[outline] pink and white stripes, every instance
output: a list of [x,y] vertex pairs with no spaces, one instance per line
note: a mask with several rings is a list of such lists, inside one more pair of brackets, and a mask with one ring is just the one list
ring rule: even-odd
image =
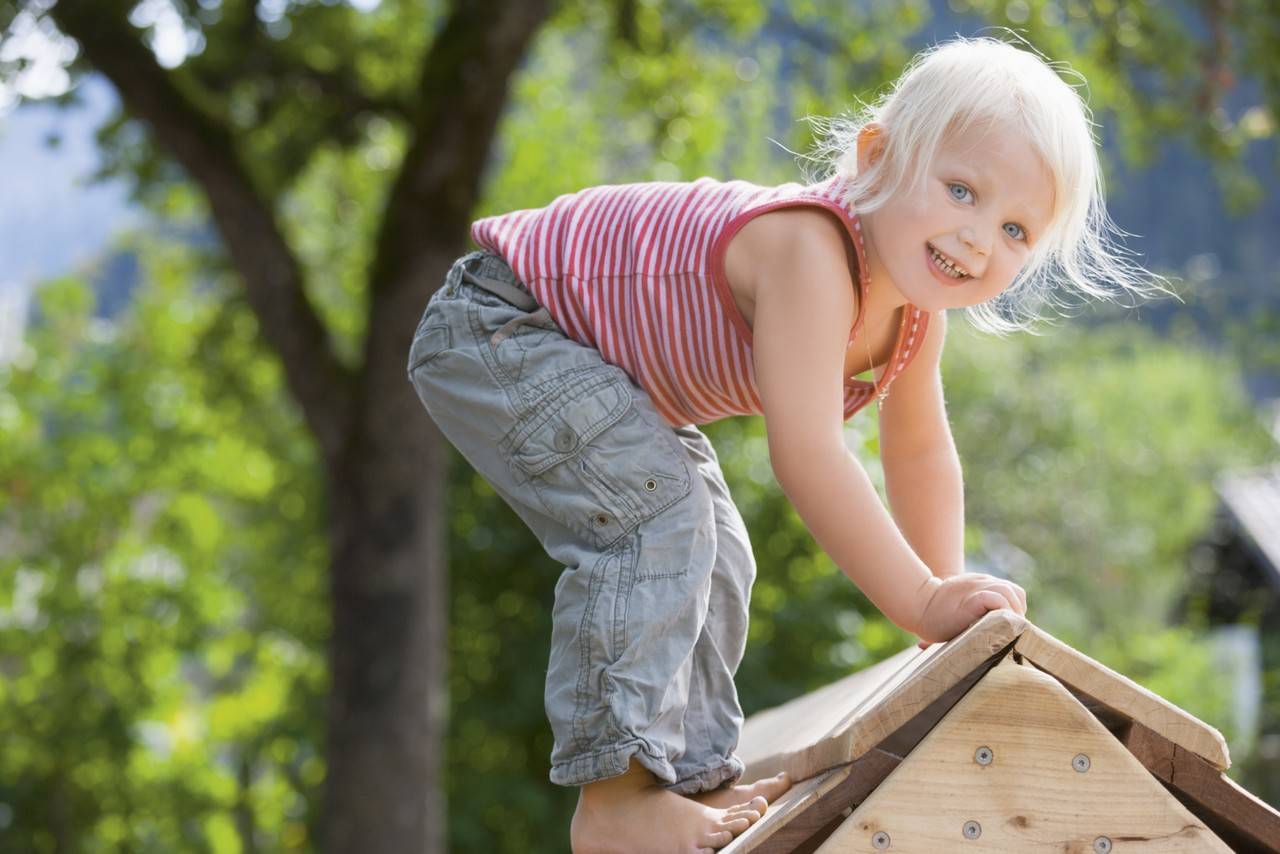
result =
[[[816,204],[838,214],[853,238],[859,259],[862,305],[869,285],[859,219],[842,198],[843,183],[837,178],[811,187],[792,183],[767,188],[741,181],[723,182],[704,177],[690,183],[651,183],[599,186],[560,196],[544,208],[516,211],[475,221],[470,230],[476,245],[501,255],[570,338],[600,351],[604,360],[622,367],[651,397],[659,413],[672,426],[707,423],[727,416],[762,412],[751,358],[751,331],[735,305],[724,272],[724,251],[731,236],[754,215],[779,207]],[[888,382],[906,366],[927,326],[928,315],[911,305],[905,307]],[[846,420],[873,398],[872,384],[851,379],[846,385],[845,416]]]

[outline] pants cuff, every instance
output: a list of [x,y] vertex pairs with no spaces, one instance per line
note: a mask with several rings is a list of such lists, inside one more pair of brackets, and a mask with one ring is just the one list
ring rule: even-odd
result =
[[577,756],[566,762],[552,765],[550,772],[550,781],[554,784],[565,786],[579,786],[600,781],[623,774],[628,770],[630,757],[635,756],[637,763],[653,773],[661,785],[677,784],[675,769],[663,754],[651,750],[649,744],[641,739],[633,739],[617,745]]
[[721,760],[710,767],[701,769],[664,787],[668,790],[682,795],[691,795],[714,790],[722,786],[735,784],[745,773],[745,765],[737,755],[733,754],[727,759]]

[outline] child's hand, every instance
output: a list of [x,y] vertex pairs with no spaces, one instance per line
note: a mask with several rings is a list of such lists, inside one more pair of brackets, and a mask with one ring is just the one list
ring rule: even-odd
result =
[[950,640],[989,611],[1006,608],[1024,616],[1026,611],[1026,593],[1020,586],[1010,581],[979,573],[965,573],[940,580],[934,579],[920,592],[924,602],[918,631],[922,648],[932,643]]

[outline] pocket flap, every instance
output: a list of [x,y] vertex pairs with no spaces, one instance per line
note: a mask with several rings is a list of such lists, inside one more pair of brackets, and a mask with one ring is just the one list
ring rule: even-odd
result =
[[606,376],[600,381],[566,389],[540,403],[536,413],[527,424],[518,429],[511,442],[513,461],[530,475],[538,475],[572,456],[607,428],[621,419],[632,402],[630,390],[615,378]]
[[422,330],[413,341],[410,352],[407,371],[411,373],[415,369],[441,352],[451,347],[451,332],[448,325],[441,324],[429,326]]

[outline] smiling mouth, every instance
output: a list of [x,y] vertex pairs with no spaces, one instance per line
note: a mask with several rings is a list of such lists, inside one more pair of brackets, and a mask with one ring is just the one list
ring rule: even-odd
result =
[[926,251],[934,268],[943,276],[955,282],[963,282],[973,277],[951,261],[930,244],[926,242]]

